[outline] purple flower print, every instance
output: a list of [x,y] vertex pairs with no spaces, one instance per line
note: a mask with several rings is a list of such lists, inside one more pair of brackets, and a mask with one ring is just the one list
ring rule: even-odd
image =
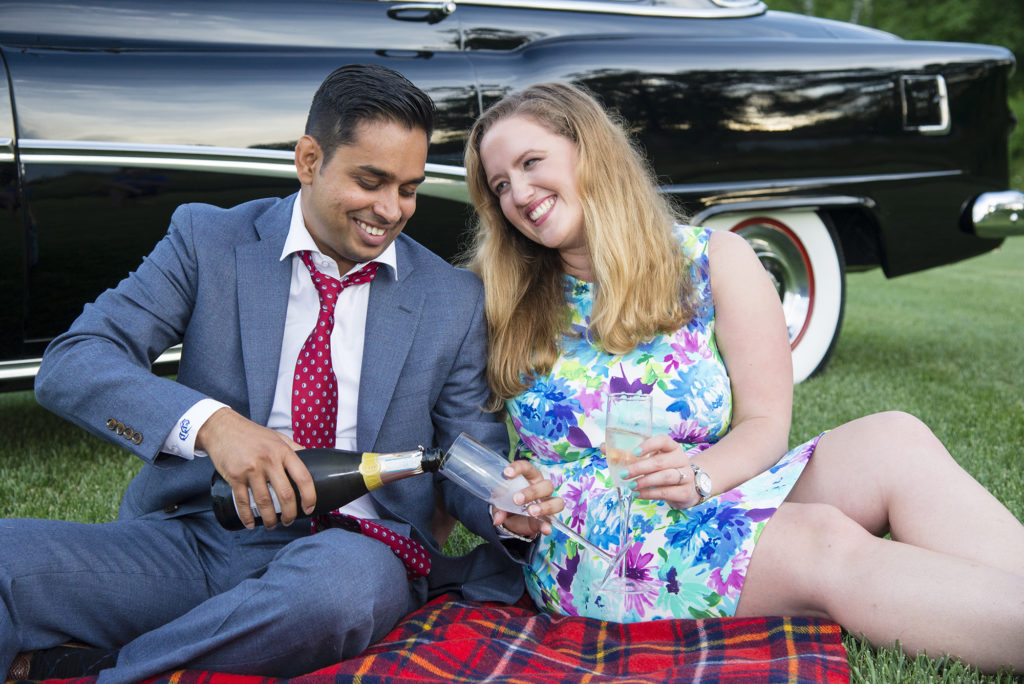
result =
[[715,440],[709,440],[709,431],[708,426],[702,424],[696,420],[685,420],[671,428],[669,433],[671,438],[675,441],[682,444],[697,444]]
[[[645,581],[650,581],[657,576],[657,567],[651,565],[654,558],[654,553],[643,553],[643,541],[637,541],[630,546],[626,553],[626,569],[625,576],[630,579]],[[651,590],[640,593],[632,593],[625,596],[626,611],[635,611],[641,618],[645,615],[647,608],[652,607],[659,594],[659,589],[656,582],[652,582]]]
[[566,558],[566,563],[565,567],[554,564],[559,569],[556,575],[556,580],[561,592],[569,593],[571,589],[573,579],[577,573],[578,566],[581,559],[581,555],[577,555],[571,558]]
[[701,336],[689,331],[682,331],[675,339],[671,346],[677,356],[682,359],[693,360],[696,358],[710,358],[711,353],[710,348],[703,344]]
[[627,378],[612,377],[609,381],[609,393],[640,393],[649,394],[653,385],[644,383],[639,379],[630,382]]
[[583,389],[578,393],[576,397],[583,411],[584,415],[588,416],[596,410],[599,411],[604,411],[605,397],[604,392],[600,389],[593,390]]
[[728,597],[739,596],[750,559],[749,551],[742,551],[731,559],[731,563],[726,567],[715,568],[710,574],[708,585],[720,595]]
[[650,394],[654,385],[643,383],[639,378],[633,381],[629,381],[625,374],[625,370],[620,362],[619,369],[621,377],[610,377],[608,388],[609,393],[633,393]]
[[679,364],[677,359],[674,354],[667,354],[663,359],[663,363],[665,364],[664,371],[667,373],[673,372],[679,368]]
[[578,484],[570,482],[560,494],[563,499],[566,510],[570,512],[569,527],[578,532],[582,532],[588,510],[589,492],[593,488],[595,477],[587,475],[583,477]]
[[568,428],[567,441],[573,446],[586,449],[593,446],[588,436],[582,429],[575,425]]

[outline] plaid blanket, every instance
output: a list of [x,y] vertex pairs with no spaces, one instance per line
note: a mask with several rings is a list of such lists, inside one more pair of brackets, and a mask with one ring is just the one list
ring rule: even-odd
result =
[[[390,682],[446,683],[451,682],[540,683],[611,682],[622,684],[656,681],[704,682],[849,682],[849,671],[839,625],[816,619],[780,617],[658,621],[623,625],[590,619],[539,614],[526,597],[516,606],[474,603],[441,596],[401,622],[387,637],[360,656],[295,679],[285,680],[188,670],[178,671],[149,681],[153,684],[328,684],[338,683],[379,684]],[[75,684],[91,684],[95,677],[63,681]]]

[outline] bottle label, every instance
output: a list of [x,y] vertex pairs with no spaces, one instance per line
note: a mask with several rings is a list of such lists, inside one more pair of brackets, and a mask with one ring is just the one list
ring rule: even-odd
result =
[[359,471],[363,477],[368,490],[373,490],[380,487],[383,483],[381,475],[382,469],[380,454],[371,452],[365,452],[359,467]]
[[[276,491],[268,481],[267,486],[271,497],[275,512],[279,515],[281,514],[281,509],[279,501],[276,495]],[[254,517],[258,519],[262,517],[256,505],[253,492],[251,488],[248,488],[249,502],[250,508]],[[232,501],[234,504],[237,515],[239,512],[238,505],[232,496]]]

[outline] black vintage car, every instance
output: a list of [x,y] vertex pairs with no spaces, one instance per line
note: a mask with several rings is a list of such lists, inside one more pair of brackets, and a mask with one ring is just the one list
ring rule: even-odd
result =
[[313,92],[326,73],[346,62],[375,62],[399,69],[428,92],[440,106],[428,172],[410,233],[445,257],[456,254],[468,217],[459,166],[466,132],[482,108],[509,91],[543,80],[566,80],[586,85],[629,121],[665,185],[697,223],[740,232],[753,244],[778,285],[793,340],[796,381],[824,367],[843,322],[845,270],[879,266],[891,277],[991,251],[1007,235],[1024,232],[1024,195],[1007,190],[1007,138],[1013,124],[1007,105],[1007,77],[1015,62],[1007,49],[980,45],[904,41],[892,35],[853,25],[769,11],[757,0],[6,0],[0,6],[0,386],[28,387],[45,344],[67,327],[85,304],[134,268],[162,235],[175,205],[195,201],[231,205],[257,196],[286,195],[296,190],[291,155]]

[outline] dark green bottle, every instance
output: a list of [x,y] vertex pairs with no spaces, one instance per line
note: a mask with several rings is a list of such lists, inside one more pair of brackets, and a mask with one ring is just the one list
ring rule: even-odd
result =
[[[296,452],[312,476],[316,492],[316,503],[313,514],[330,512],[385,484],[419,474],[437,471],[445,459],[445,453],[439,449],[425,449],[421,447],[413,451],[390,453],[355,452],[329,448],[300,449]],[[211,503],[217,520],[225,528],[231,530],[243,529],[231,488],[221,475],[215,472],[211,481]],[[259,511],[255,508],[250,490],[250,506],[257,525],[263,525]],[[280,508],[274,490],[270,487],[276,511],[280,515]],[[299,502],[299,516],[305,517]],[[292,482],[298,500],[298,489]]]

